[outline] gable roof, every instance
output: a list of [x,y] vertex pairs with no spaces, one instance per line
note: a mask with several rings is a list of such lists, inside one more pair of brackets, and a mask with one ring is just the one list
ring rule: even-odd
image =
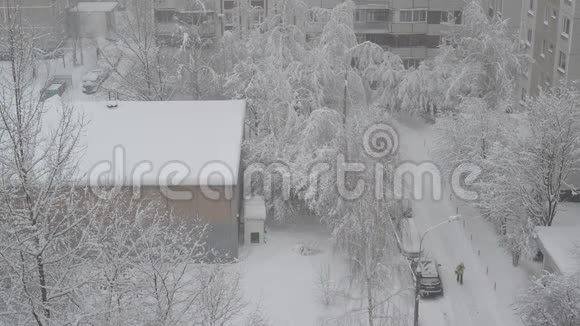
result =
[[245,111],[245,101],[177,101],[155,102],[119,101],[117,108],[108,108],[105,102],[83,102],[74,104],[74,109],[83,119],[86,125],[79,143],[84,149],[79,161],[79,170],[80,178],[92,185],[236,185],[238,180]]

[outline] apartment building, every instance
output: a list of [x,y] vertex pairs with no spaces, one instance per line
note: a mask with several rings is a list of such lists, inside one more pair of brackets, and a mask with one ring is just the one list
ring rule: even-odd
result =
[[462,24],[462,9],[464,2],[460,0],[355,0],[356,8],[354,15],[354,26],[359,42],[371,41],[380,45],[398,55],[403,59],[405,66],[416,66],[422,61],[435,56],[441,40],[442,33],[445,29],[447,24]]
[[218,21],[220,5],[224,1],[218,0],[206,0],[198,1],[176,0],[158,0],[154,2],[154,17],[156,24],[156,31],[158,39],[165,44],[181,44],[183,32],[189,28],[195,27],[202,38],[211,38],[220,35],[220,25]]
[[[510,3],[516,8],[519,4],[520,36],[522,44],[527,48],[532,59],[526,74],[521,77],[519,94],[522,99],[526,96],[536,96],[542,88],[548,88],[563,79],[580,80],[580,2],[576,0],[514,0]],[[517,15],[513,10],[508,18],[515,20]],[[504,17],[508,17],[505,6],[508,1],[504,0]]]
[[0,25],[5,23],[10,19],[18,19],[22,25],[33,30],[35,35],[38,35],[38,42],[37,46],[47,49],[52,49],[60,44],[66,37],[66,21],[67,11],[70,6],[70,0],[0,0]]
[[[463,0],[355,0],[354,29],[359,42],[370,41],[378,44],[400,56],[407,67],[416,66],[423,60],[434,57],[441,40],[442,33],[448,23],[462,23],[462,16]],[[203,14],[203,21],[207,20],[208,28],[207,36],[220,36],[226,31],[238,28],[249,29],[261,24],[265,17],[276,14],[277,6],[277,0],[207,0],[216,2],[208,3]],[[186,10],[183,5],[189,1],[183,0],[164,0],[156,6],[156,19],[159,26],[174,24],[175,16],[183,15]],[[325,22],[312,21],[313,17],[304,17],[305,12],[298,12],[294,17],[294,24],[304,25],[307,33],[311,36],[321,32]],[[306,7],[313,7],[332,8],[342,0],[305,0]],[[201,8],[193,8],[199,12]]]

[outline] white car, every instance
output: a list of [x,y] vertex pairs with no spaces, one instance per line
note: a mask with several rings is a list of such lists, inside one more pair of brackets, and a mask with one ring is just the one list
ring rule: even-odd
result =
[[82,81],[83,93],[88,94],[92,94],[96,93],[98,89],[108,76],[108,71],[101,69],[95,69],[90,71],[83,77]]

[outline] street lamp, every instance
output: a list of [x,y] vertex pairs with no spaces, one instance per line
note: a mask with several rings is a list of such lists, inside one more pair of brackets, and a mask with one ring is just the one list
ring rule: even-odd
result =
[[[454,215],[449,217],[444,221],[429,228],[423,232],[420,238],[420,242],[418,260],[418,264],[421,269],[421,275],[422,273],[422,265],[421,261],[422,251],[422,244],[424,239],[428,233],[442,226],[452,222],[456,221],[462,217],[459,215]],[[420,290],[420,276],[414,270],[413,272],[415,276],[415,296],[414,319],[414,326],[419,326],[419,312]]]

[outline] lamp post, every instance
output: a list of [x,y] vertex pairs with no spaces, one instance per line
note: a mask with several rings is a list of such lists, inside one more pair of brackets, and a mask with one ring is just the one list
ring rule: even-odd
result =
[[[418,265],[421,269],[421,275],[422,273],[422,265],[421,261],[422,257],[422,244],[424,239],[428,233],[442,226],[455,221],[459,219],[461,215],[453,215],[444,221],[429,228],[423,232],[420,238],[419,254],[418,259]],[[415,295],[414,318],[414,326],[419,326],[419,312],[420,290],[420,278],[415,269],[414,273],[415,277]]]

